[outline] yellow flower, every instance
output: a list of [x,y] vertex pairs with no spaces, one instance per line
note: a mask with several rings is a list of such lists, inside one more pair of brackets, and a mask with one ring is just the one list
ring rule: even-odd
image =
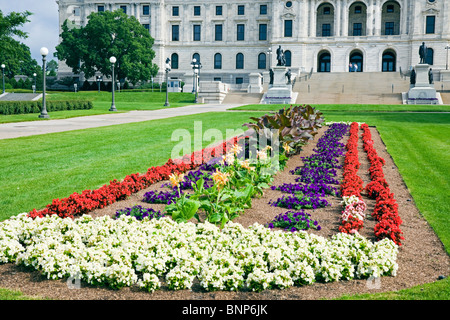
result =
[[234,155],[237,155],[241,150],[242,152],[243,148],[237,144],[235,144],[231,149],[230,151],[234,153]]
[[283,147],[286,153],[290,153],[288,152],[292,151],[292,149],[289,145],[289,144],[285,142],[284,144],[283,142]]
[[184,174],[174,174],[176,173],[169,175],[169,180],[171,183],[173,187],[177,187],[183,180],[184,178]]
[[267,159],[267,154],[265,150],[261,150],[263,151],[257,151],[257,158],[261,160],[263,160]]
[[250,166],[249,160],[248,159],[244,161],[239,161],[240,166],[248,170],[255,170],[255,168]]
[[213,179],[214,183],[218,185],[219,187],[223,187],[228,181],[228,177],[231,175],[228,173],[224,173],[218,170],[212,174]]

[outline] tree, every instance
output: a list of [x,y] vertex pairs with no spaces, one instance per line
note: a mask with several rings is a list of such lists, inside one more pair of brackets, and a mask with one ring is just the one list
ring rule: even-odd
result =
[[58,59],[65,62],[75,73],[83,72],[86,78],[93,77],[97,72],[110,77],[113,72],[109,60],[111,56],[116,56],[115,73],[118,79],[126,79],[133,83],[147,80],[156,75],[159,67],[151,62],[155,56],[152,46],[154,42],[147,29],[141,25],[135,17],[126,15],[121,9],[116,11],[94,12],[88,16],[88,24],[84,27],[74,27],[68,19],[62,24],[61,42],[56,48]]
[[49,76],[56,76],[57,74],[58,68],[58,64],[55,60],[51,59],[47,64],[47,71]]
[[31,53],[29,47],[14,38],[24,39],[28,37],[26,32],[19,29],[24,23],[29,22],[28,18],[32,13],[26,11],[22,13],[12,12],[5,16],[0,9],[0,59],[1,63],[5,64],[5,72],[7,77],[10,78],[17,74],[22,74],[30,76],[39,69],[37,62],[31,58]]

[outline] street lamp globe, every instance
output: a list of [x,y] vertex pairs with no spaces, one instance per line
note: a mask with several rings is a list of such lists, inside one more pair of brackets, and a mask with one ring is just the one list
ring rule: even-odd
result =
[[42,47],[40,50],[40,54],[45,57],[46,56],[47,56],[49,51],[48,50],[46,47]]
[[117,57],[111,56],[109,61],[111,61],[109,62],[113,64],[116,63],[117,59],[115,58]]
[[5,68],[5,64],[1,64],[1,68],[4,69]]

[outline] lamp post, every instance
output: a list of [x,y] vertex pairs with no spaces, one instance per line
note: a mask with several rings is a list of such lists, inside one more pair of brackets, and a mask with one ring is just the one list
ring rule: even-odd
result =
[[169,86],[168,79],[168,73],[171,71],[170,58],[167,58],[166,61],[166,66],[165,70],[166,74],[166,100],[164,106],[170,106],[168,98],[168,90]]
[[35,73],[33,73],[34,80],[33,93],[36,93],[36,78],[37,74]]
[[202,66],[200,61],[198,61],[194,58],[192,61],[191,65],[192,65],[194,76],[194,81],[193,85],[195,92],[195,103],[198,103],[198,88],[199,80],[198,82],[199,77],[199,73]]
[[39,118],[49,118],[46,107],[46,61],[46,57],[48,53],[48,49],[46,47],[42,47],[40,50],[40,54],[42,55],[43,61],[43,91],[42,106],[41,113],[39,116]]
[[446,70],[448,70],[448,53],[450,49],[450,46],[448,45],[445,47],[446,51]]
[[115,83],[114,78],[115,80],[114,73],[114,66],[117,60],[116,61],[116,57],[112,56],[111,58],[110,56],[110,62],[112,65],[112,83],[111,81],[112,87],[112,100],[111,109],[110,107],[109,111],[117,111],[115,104],[115,95],[114,97],[115,91]]
[[268,48],[268,52],[267,52],[269,59],[268,68],[270,71],[271,67],[271,59],[272,61],[271,56],[272,52],[272,48],[270,48],[272,47]]
[[2,64],[1,66],[2,70],[2,74],[3,88],[3,95],[5,92],[5,79],[4,74],[5,64]]
[[101,83],[103,79],[102,80],[102,76],[96,76],[96,78],[98,86],[98,92],[100,93],[101,90],[100,89]]

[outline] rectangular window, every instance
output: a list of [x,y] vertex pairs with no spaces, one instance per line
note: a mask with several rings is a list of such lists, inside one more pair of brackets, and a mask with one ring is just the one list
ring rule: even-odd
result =
[[240,41],[244,41],[245,37],[245,25],[243,24],[238,24],[237,27],[237,40]]
[[389,13],[393,13],[394,11],[394,5],[387,5],[387,12]]
[[324,7],[323,10],[323,14],[326,15],[330,15],[331,13],[331,8],[329,7]]
[[215,7],[216,14],[217,16],[221,16],[223,13],[223,7],[220,5],[219,5]]
[[172,41],[179,41],[179,25],[172,25]]
[[143,15],[149,15],[150,13],[150,9],[149,5],[143,5],[142,11],[143,13]]
[[260,15],[267,15],[267,5],[260,5]]
[[201,14],[201,7],[199,6],[194,6],[194,16],[200,16]]
[[259,40],[267,40],[267,24],[260,24],[259,27]]
[[100,12],[104,12],[105,10],[105,9],[104,5],[100,5],[97,7],[97,11]]
[[385,35],[394,35],[394,22],[386,22],[385,25]]
[[331,25],[329,24],[323,24],[322,27],[322,37],[327,37],[331,36]]
[[200,41],[201,39],[201,25],[194,25],[193,28],[193,41]]
[[243,78],[241,77],[236,77],[235,82],[237,84],[243,84]]
[[221,83],[222,79],[221,77],[220,77],[214,77],[214,81],[220,81]]
[[435,16],[427,16],[426,19],[426,34],[434,34],[435,32]]
[[172,9],[172,16],[179,16],[179,7],[177,6],[173,6]]
[[147,31],[150,31],[150,25],[148,24],[143,24],[143,25]]
[[238,5],[238,9],[237,14],[240,15],[244,15],[245,13],[245,6],[243,5]]
[[285,20],[284,23],[284,37],[292,37],[293,32],[292,28],[293,24],[293,21],[291,20]]
[[362,23],[354,23],[353,26],[353,36],[361,36],[362,34]]
[[127,6],[122,5],[121,7],[120,5],[120,9],[123,10],[124,13],[127,13]]
[[80,8],[76,7],[78,8],[74,8],[73,12],[75,16],[80,16],[81,12]]
[[223,39],[223,28],[222,24],[216,24],[215,27],[215,41],[222,41]]

